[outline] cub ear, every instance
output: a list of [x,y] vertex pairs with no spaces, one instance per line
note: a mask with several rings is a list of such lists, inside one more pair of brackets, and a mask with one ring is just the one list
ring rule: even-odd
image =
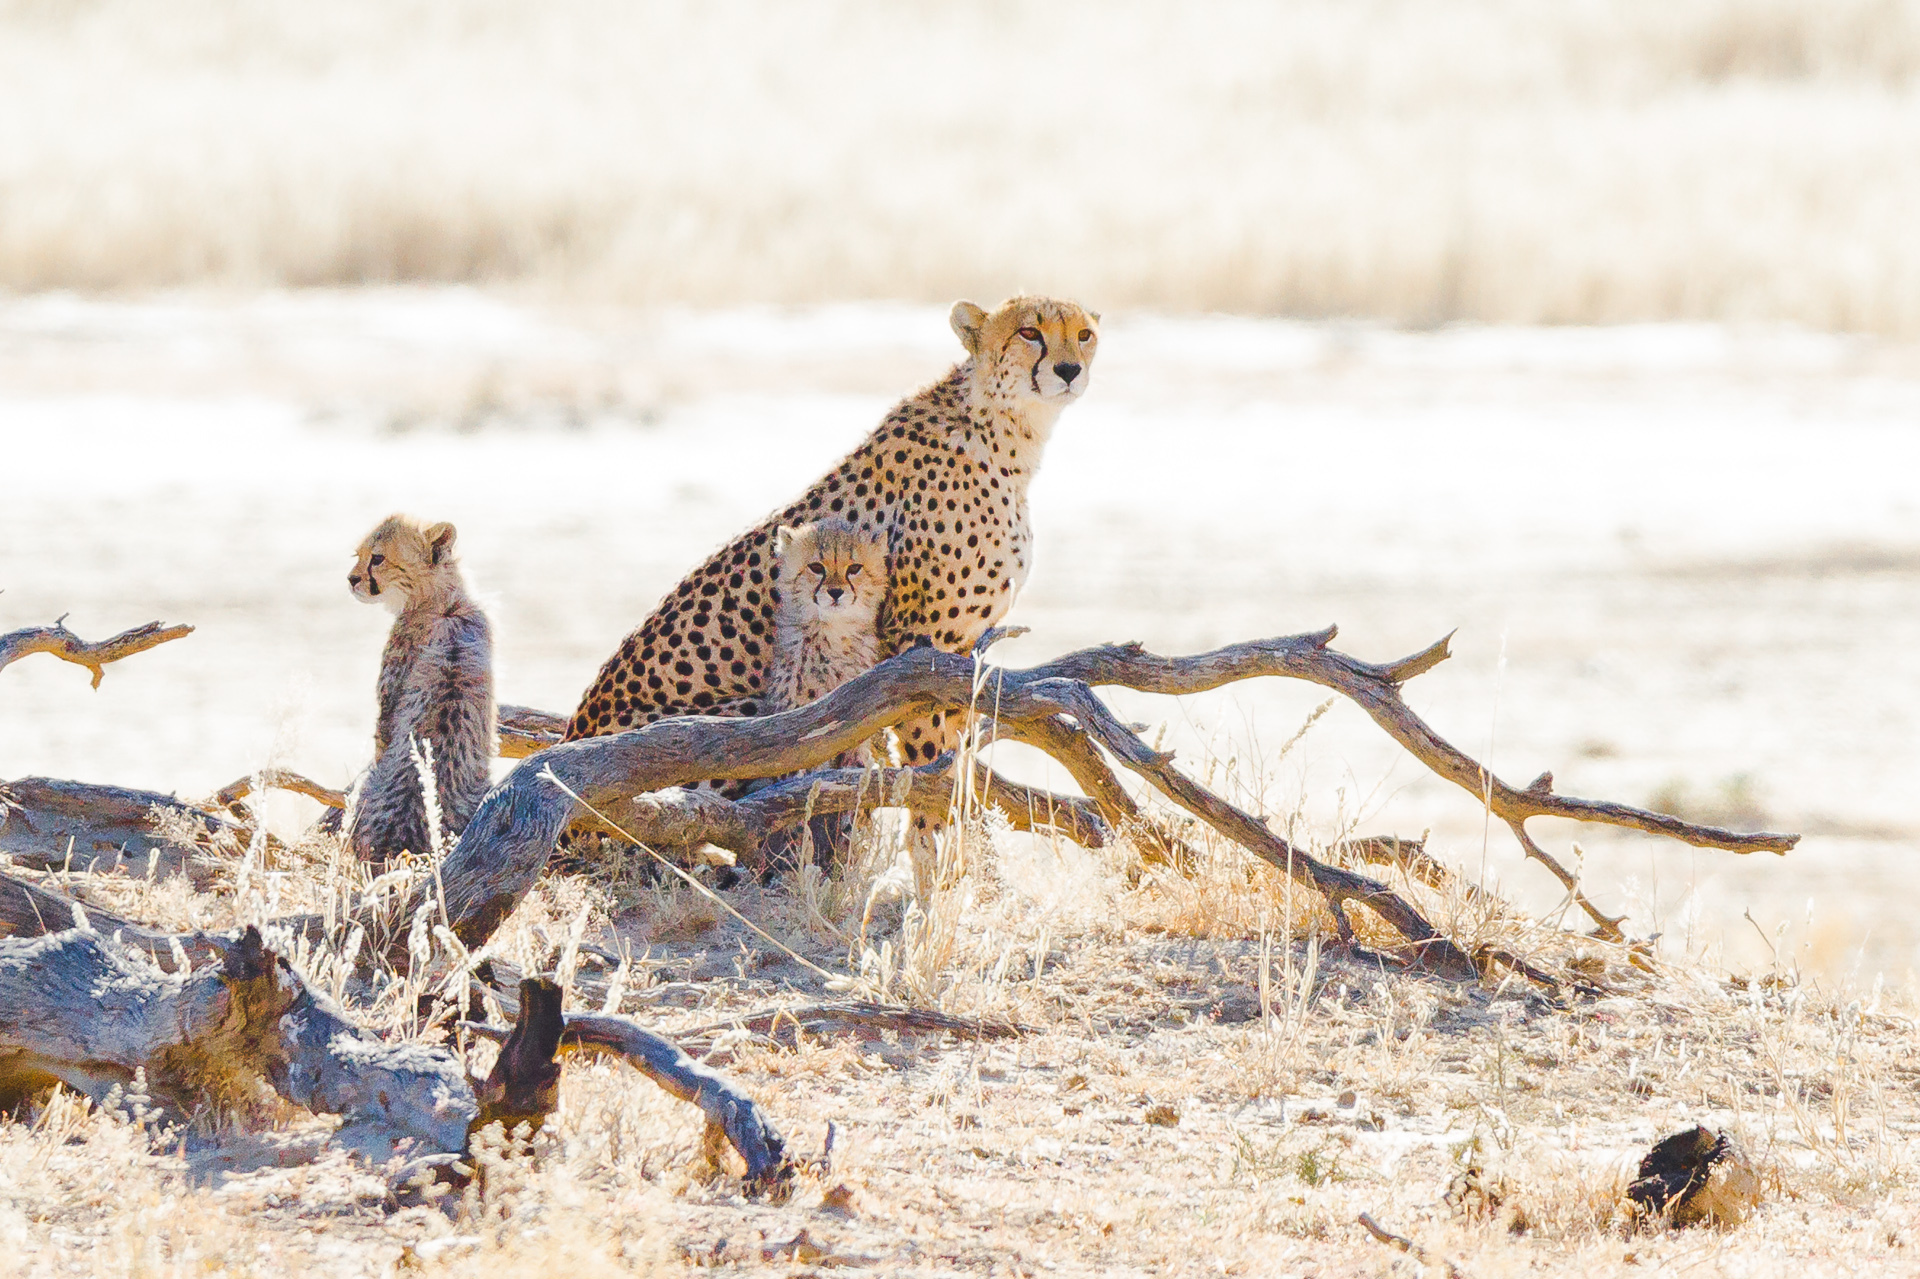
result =
[[955,303],[950,314],[950,325],[970,355],[977,355],[982,326],[988,314],[980,307],[969,301],[962,300]]
[[794,540],[798,535],[798,530],[789,526],[781,525],[776,528],[773,545],[775,556],[784,556]]
[[437,565],[444,563],[450,558],[456,537],[455,527],[451,523],[439,522],[429,526],[423,531],[430,548],[430,562]]
[[1102,319],[1100,312],[1095,311],[1089,311],[1088,314],[1096,324],[1100,323]]

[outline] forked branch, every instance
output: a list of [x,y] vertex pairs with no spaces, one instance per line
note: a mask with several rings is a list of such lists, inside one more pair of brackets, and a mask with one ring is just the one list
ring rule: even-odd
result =
[[85,641],[66,627],[64,615],[51,626],[21,629],[0,636],[0,669],[32,653],[45,653],[86,668],[92,672],[91,687],[98,689],[106,665],[190,634],[194,628],[188,625],[167,626],[157,621],[127,630],[106,640],[95,642]]
[[1545,773],[1524,788],[1515,788],[1441,737],[1401,698],[1400,685],[1449,657],[1450,634],[1418,653],[1386,665],[1367,663],[1326,647],[1338,631],[1333,626],[1311,634],[1237,644],[1189,658],[1169,659],[1145,652],[1138,644],[1113,645],[1079,651],[1024,673],[1027,678],[1060,677],[1093,686],[1113,684],[1156,693],[1183,694],[1205,691],[1245,678],[1268,675],[1307,680],[1347,696],[1427,768],[1467,791],[1511,829],[1526,855],[1545,864],[1606,935],[1618,939],[1618,918],[1605,916],[1580,893],[1577,878],[1537,845],[1524,826],[1530,818],[1547,816],[1641,830],[1693,845],[1744,853],[1767,851],[1783,854],[1798,843],[1798,835],[1769,832],[1741,833],[1623,804],[1553,794],[1551,773]]

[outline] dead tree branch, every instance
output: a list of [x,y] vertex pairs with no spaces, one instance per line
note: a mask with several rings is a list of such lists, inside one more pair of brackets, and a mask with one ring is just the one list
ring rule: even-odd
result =
[[498,755],[504,758],[523,758],[557,744],[563,739],[567,723],[564,717],[524,706],[501,704],[497,708]]
[[1390,664],[1368,664],[1327,647],[1338,631],[1330,626],[1321,632],[1233,645],[1193,657],[1170,659],[1147,653],[1139,644],[1111,645],[1077,652],[1024,673],[1026,679],[1063,678],[1092,686],[1121,685],[1141,691],[1178,695],[1205,691],[1242,679],[1265,675],[1302,679],[1327,687],[1353,701],[1424,766],[1470,793],[1511,830],[1528,856],[1543,863],[1594,920],[1602,934],[1618,939],[1618,919],[1604,915],[1580,893],[1577,878],[1536,845],[1524,826],[1531,818],[1545,816],[1637,829],[1693,845],[1744,853],[1765,851],[1784,854],[1798,842],[1798,835],[1768,832],[1740,833],[1622,804],[1553,794],[1551,773],[1544,773],[1525,788],[1514,788],[1440,736],[1402,700],[1400,686],[1449,657],[1450,634],[1420,652]]
[[65,614],[50,627],[27,628],[0,635],[0,669],[32,653],[45,653],[88,669],[92,674],[91,687],[98,689],[106,665],[190,634],[194,628],[188,625],[167,626],[157,621],[127,630],[104,641],[90,642],[83,640],[65,626]]
[[396,1156],[465,1152],[472,1133],[491,1123],[538,1125],[557,1105],[559,1074],[555,1050],[586,1049],[622,1055],[676,1097],[699,1107],[745,1160],[754,1181],[780,1180],[792,1171],[776,1128],[753,1100],[717,1072],[693,1062],[669,1042],[620,1017],[568,1017],[563,1045],[559,987],[542,979],[523,981],[514,1031],[489,1031],[508,1045],[477,1094],[452,1053],[414,1043],[388,1044],[357,1026],[271,949],[258,928],[207,942],[204,963],[167,973],[149,965],[89,924],[26,939],[0,939],[0,1108],[9,1109],[55,1083],[64,1083],[101,1104],[116,1088],[126,1094],[144,1071],[150,1095],[177,1121],[208,1100],[245,1101],[265,1088],[312,1112],[339,1114],[345,1120],[334,1140],[380,1164]]
[[[566,1014],[559,1042],[561,1055],[581,1050],[620,1057],[673,1096],[700,1108],[707,1117],[709,1133],[720,1132],[742,1157],[750,1181],[765,1183],[783,1181],[794,1171],[782,1138],[762,1107],[724,1076],[687,1056],[676,1044],[644,1028],[630,1018],[607,1015]],[[467,1021],[462,1025],[479,1035],[512,1044],[507,1030]],[[524,1020],[525,993],[531,981],[522,984],[522,1015]]]
[[325,786],[291,770],[270,768],[239,778],[216,792],[207,802],[207,808],[226,809],[257,792],[273,789],[284,790],[306,796],[329,808],[342,809],[346,806],[346,795],[344,791]]
[[[532,886],[557,838],[578,814],[572,798],[544,779],[547,772],[594,807],[620,806],[628,796],[714,777],[747,778],[783,775],[815,766],[892,725],[934,709],[969,710],[977,701],[972,658],[917,649],[890,660],[818,701],[778,715],[744,719],[689,717],[666,720],[623,734],[563,743],[522,764],[490,794],[441,869],[453,930],[468,946],[480,946]],[[1266,830],[1264,825],[1173,771],[1169,757],[1154,753],[1108,713],[1086,687],[1040,667],[1035,671],[994,671],[980,700],[994,705],[996,734],[1053,741],[1061,738],[1060,716],[1177,802],[1280,867],[1327,894],[1336,909],[1353,900],[1367,904],[1409,941],[1413,961],[1432,971],[1470,977],[1472,963],[1386,885],[1351,871],[1325,865]]]

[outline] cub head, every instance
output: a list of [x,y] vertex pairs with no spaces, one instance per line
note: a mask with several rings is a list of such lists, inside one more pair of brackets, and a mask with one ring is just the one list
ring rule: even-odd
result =
[[839,519],[829,518],[795,527],[781,526],[775,533],[775,551],[780,560],[779,585],[784,603],[814,610],[825,616],[872,615],[883,599],[887,585],[886,552],[882,540]]
[[1011,298],[990,312],[966,300],[955,304],[950,315],[951,326],[991,386],[1020,397],[1061,405],[1077,400],[1087,386],[1098,337],[1099,316],[1072,302],[1033,296]]
[[455,526],[442,521],[425,526],[410,517],[396,514],[380,522],[360,544],[348,581],[353,594],[363,602],[383,602],[398,613],[409,599],[454,568]]

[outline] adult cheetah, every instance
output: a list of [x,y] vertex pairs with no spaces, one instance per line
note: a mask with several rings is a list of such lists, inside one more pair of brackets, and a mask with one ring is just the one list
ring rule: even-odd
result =
[[[776,529],[835,516],[885,541],[888,589],[878,617],[881,658],[925,642],[948,652],[964,652],[1005,614],[1028,575],[1033,552],[1026,491],[1060,411],[1084,393],[1097,340],[1098,316],[1071,302],[1022,295],[989,312],[969,302],[956,303],[949,319],[967,354],[946,376],[898,404],[862,444],[799,497],[726,545],[680,583],[605,664],[569,722],[568,740],[619,732],[679,714],[751,716],[768,712],[767,679],[779,599],[774,544]],[[899,735],[908,762],[930,761],[954,745],[958,729],[939,714],[900,726]]]

